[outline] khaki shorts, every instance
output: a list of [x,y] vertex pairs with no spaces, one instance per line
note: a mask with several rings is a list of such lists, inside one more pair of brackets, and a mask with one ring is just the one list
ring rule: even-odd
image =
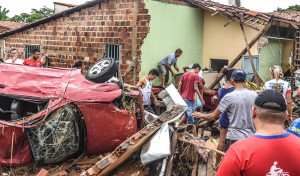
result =
[[159,64],[158,67],[162,74],[162,75],[166,76],[167,74],[167,69],[165,65],[161,64]]

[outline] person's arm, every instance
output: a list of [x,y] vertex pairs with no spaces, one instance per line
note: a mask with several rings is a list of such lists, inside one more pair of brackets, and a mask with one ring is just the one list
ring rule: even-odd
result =
[[141,89],[144,84],[145,86],[145,79],[140,79],[138,83],[137,83],[135,87],[134,85],[134,89],[139,89],[141,86]]
[[292,106],[292,99],[291,92],[290,92],[286,94],[287,104],[289,115],[290,120],[293,121],[292,116],[293,107]]
[[194,97],[195,109],[197,108],[197,94],[195,93]]
[[169,63],[167,61],[166,66],[167,68],[171,73],[173,77],[175,74],[172,69]]
[[300,99],[300,85],[297,90],[297,95]]
[[183,70],[185,73],[187,69],[190,69],[189,66],[185,66],[184,68],[183,66]]
[[213,113],[205,114],[198,112],[194,112],[192,115],[192,117],[197,118],[202,118],[206,120],[216,120],[217,118],[222,112],[217,108]]
[[176,63],[174,65],[175,70],[178,72],[179,72],[179,69]]
[[135,86],[125,83],[124,82],[124,87],[128,89],[129,88],[130,89],[134,89],[135,87]]
[[204,107],[205,103],[205,102],[198,88],[198,84],[200,83],[195,83],[194,86],[194,90],[198,95],[201,102]]
[[202,79],[202,81],[203,87],[205,85],[205,81],[203,77]]
[[178,87],[178,91],[181,95],[182,83],[180,80]]
[[157,99],[152,90],[151,91],[151,97],[153,98],[155,106],[158,106],[158,102]]

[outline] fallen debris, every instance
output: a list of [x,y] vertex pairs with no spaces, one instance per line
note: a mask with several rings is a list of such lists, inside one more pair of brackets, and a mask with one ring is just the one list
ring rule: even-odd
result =
[[109,173],[114,169],[120,165],[125,161],[135,152],[140,149],[145,142],[157,131],[158,131],[161,125],[165,122],[175,117],[184,111],[183,110],[180,106],[175,106],[169,110],[166,111],[162,114],[156,119],[141,130],[126,140],[115,149],[112,153],[95,164],[92,168],[88,169],[86,174],[84,175],[92,175],[96,174],[105,175]]
[[41,169],[41,171],[36,175],[39,176],[49,176],[50,175],[49,171],[45,170],[46,169]]

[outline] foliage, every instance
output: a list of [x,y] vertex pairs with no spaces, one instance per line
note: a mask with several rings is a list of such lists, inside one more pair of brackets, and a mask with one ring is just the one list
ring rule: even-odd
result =
[[0,19],[1,21],[5,21],[8,20],[9,17],[7,16],[8,12],[10,11],[5,8],[2,9],[2,6],[0,6]]
[[287,7],[289,8],[283,9],[278,7],[276,11],[277,12],[287,12],[296,11],[300,11],[300,5],[294,5],[292,6]]
[[43,8],[37,9],[31,9],[31,13],[30,14],[26,13],[21,13],[20,15],[16,15],[9,19],[9,21],[20,22],[30,23],[46,17],[51,16],[54,12],[55,11],[45,6],[41,7]]

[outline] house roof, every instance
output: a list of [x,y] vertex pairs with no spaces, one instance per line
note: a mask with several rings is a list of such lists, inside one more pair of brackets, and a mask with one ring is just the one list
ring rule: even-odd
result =
[[81,10],[82,9],[86,8],[91,7],[100,3],[101,2],[106,1],[104,0],[92,0],[94,1],[89,1],[85,3],[74,7],[63,11],[55,14],[51,16],[41,19],[31,23],[28,23],[22,27],[18,28],[14,30],[10,31],[0,34],[0,38],[10,36],[8,35],[12,35],[16,33],[21,32],[34,27],[48,22],[53,20],[58,19],[58,18],[67,16],[73,13]]
[[276,12],[268,13],[275,17],[281,18],[297,22],[298,23],[300,23],[300,11],[294,11],[290,12]]
[[70,4],[59,2],[54,2],[54,4],[57,4],[70,7],[75,7],[77,5],[71,4]]
[[[219,14],[229,18],[231,20],[223,26],[227,26],[231,21],[243,22],[243,24],[251,28],[258,30],[260,26],[265,25],[269,22],[272,17],[272,20],[277,20],[281,23],[291,24],[294,28],[298,28],[300,26],[300,22],[299,22],[292,18],[291,19],[285,16],[276,16],[272,14],[268,13],[264,13],[247,9],[243,7],[230,6],[222,4],[216,2],[200,0],[182,0],[190,3],[195,6],[202,8],[209,11],[214,12],[212,15]],[[0,38],[15,34],[47,22],[57,19],[61,17],[67,16],[82,9],[90,7],[105,1],[106,0],[92,0],[94,1],[89,1],[85,3],[63,11],[53,15],[23,26],[14,30],[10,31],[0,34]],[[166,0],[162,1],[170,2]],[[174,0],[179,1],[181,0]]]
[[[270,21],[272,19],[273,21],[277,21],[281,23],[291,24],[294,28],[298,28],[299,25],[300,27],[300,22],[299,20],[294,18],[295,16],[291,14],[292,15],[276,15],[272,13],[266,13],[255,11],[250,10],[243,7],[230,6],[218,3],[218,2],[207,1],[201,0],[186,0],[192,3],[194,5],[209,11],[213,12],[213,14],[211,15],[220,14],[228,18],[232,21],[242,22],[243,24],[247,26],[259,30],[257,29],[261,26],[259,25],[264,25]],[[228,25],[229,24],[225,24],[224,26]]]
[[7,21],[0,21],[0,27],[3,27],[8,29],[11,30],[19,28],[27,24],[28,23],[22,23]]

